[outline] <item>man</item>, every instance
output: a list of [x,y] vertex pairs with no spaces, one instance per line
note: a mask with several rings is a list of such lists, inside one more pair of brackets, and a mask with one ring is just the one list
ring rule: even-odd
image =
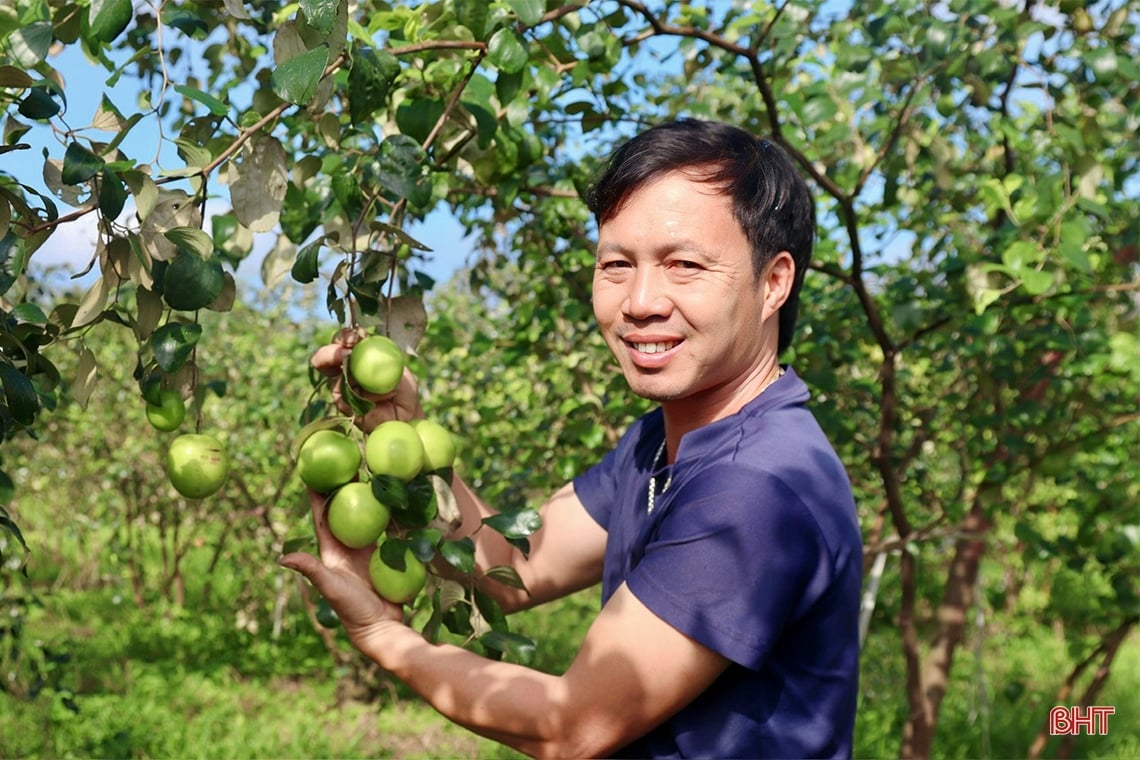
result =
[[[529,560],[491,531],[473,531],[491,510],[458,478],[453,482],[468,534],[476,541],[479,568],[510,563],[524,580],[530,595],[492,582],[483,585],[508,611],[538,604],[602,582],[603,605],[571,666],[560,677],[488,659],[457,647],[432,645],[403,623],[402,610],[381,600],[368,586],[367,550],[349,551],[328,536],[319,499],[313,504],[322,560],[296,553],[280,561],[307,576],[336,609],[353,643],[451,720],[531,755],[557,757],[807,757],[850,756],[857,691],[861,541],[848,477],[809,410],[807,388],[777,357],[791,342],[799,291],[814,241],[814,206],[806,185],[779,148],[728,125],[686,120],[653,127],[620,147],[588,198],[600,226],[593,294],[596,319],[632,390],[661,404],[634,424],[605,459],[561,489],[542,508],[543,528],[533,536]],[[421,414],[412,382],[409,378],[377,414],[409,417]],[[335,373],[348,348],[328,345],[313,355],[317,367]]]

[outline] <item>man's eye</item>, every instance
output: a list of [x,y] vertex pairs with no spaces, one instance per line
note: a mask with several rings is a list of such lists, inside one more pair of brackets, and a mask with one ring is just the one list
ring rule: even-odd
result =
[[674,266],[682,269],[693,270],[699,269],[702,267],[697,262],[686,260],[679,260],[674,262]]
[[613,260],[611,261],[603,262],[600,267],[604,270],[620,268],[626,268],[630,266],[629,262],[618,260]]

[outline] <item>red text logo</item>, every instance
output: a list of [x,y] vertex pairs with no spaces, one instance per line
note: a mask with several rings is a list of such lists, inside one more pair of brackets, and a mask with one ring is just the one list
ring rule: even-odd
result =
[[1077,735],[1084,733],[1090,735],[1106,735],[1108,731],[1108,717],[1115,713],[1115,706],[1092,706],[1085,708],[1077,707],[1056,706],[1051,709],[1049,716],[1049,731],[1051,735]]

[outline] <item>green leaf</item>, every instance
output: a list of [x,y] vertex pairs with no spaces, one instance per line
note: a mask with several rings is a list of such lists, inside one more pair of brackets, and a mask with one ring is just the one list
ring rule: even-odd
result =
[[104,168],[105,162],[101,157],[97,156],[76,142],[71,142],[66,149],[61,175],[61,181],[67,185],[77,185],[89,180]]
[[1052,272],[1044,270],[1040,270],[1026,267],[1020,270],[1019,273],[1023,289],[1031,295],[1040,295],[1044,293],[1052,286],[1054,279]]
[[217,116],[224,116],[228,113],[229,109],[225,103],[211,95],[198,89],[184,85],[179,84],[175,84],[174,88],[176,92],[207,107],[211,114]]
[[380,503],[387,507],[393,513],[406,509],[409,498],[406,485],[398,478],[388,475],[375,475],[370,483],[373,494]]
[[50,49],[53,37],[52,23],[44,21],[39,21],[22,27],[14,32],[8,37],[7,46],[11,53],[21,65],[27,69],[32,69],[45,59]]
[[[18,526],[11,518],[7,510],[0,506],[0,529],[13,536],[23,549],[25,555],[25,559],[30,550]],[[11,486],[12,482],[8,475],[0,470],[0,479],[4,484],[5,490],[15,490]],[[25,577],[27,574],[26,569],[21,561],[21,568]],[[0,561],[4,557],[0,555]],[[11,496],[5,502],[9,501]]]
[[10,316],[19,321],[33,324],[46,325],[48,322],[48,317],[37,304],[29,302],[25,302],[17,305],[10,313]]
[[334,197],[347,217],[354,219],[358,217],[363,210],[364,199],[356,173],[349,168],[341,166],[339,170],[334,173],[330,179],[330,187]]
[[89,27],[92,37],[102,43],[110,43],[123,32],[133,17],[133,9],[131,0],[91,0],[89,11]]
[[526,508],[517,511],[500,513],[483,519],[482,522],[507,538],[512,539],[525,538],[533,534],[542,527],[542,518],[535,509]]
[[427,476],[421,475],[406,484],[407,502],[400,508],[391,507],[393,519],[401,525],[412,528],[420,528],[426,526],[436,515],[438,510],[436,496],[433,484]]
[[327,44],[323,44],[316,48],[301,54],[279,65],[271,76],[271,85],[274,92],[285,101],[302,106],[309,104],[313,99],[328,62],[329,48]]
[[443,622],[444,608],[441,603],[441,589],[437,588],[433,594],[431,608],[431,613],[428,620],[424,625],[421,633],[424,639],[430,643],[435,644],[439,642],[439,637]]
[[117,173],[106,169],[101,174],[101,180],[99,184],[99,204],[100,212],[104,218],[112,220],[116,219],[122,211],[129,196],[125,185]]
[[1093,73],[1095,79],[1098,84],[1109,84],[1116,76],[1118,68],[1118,60],[1115,50],[1109,46],[1090,49],[1085,56],[1085,63]]
[[477,607],[485,622],[495,631],[508,632],[510,627],[506,616],[498,602],[490,595],[476,589],[473,596]]
[[[13,482],[6,472],[0,470],[0,505],[5,504],[9,504],[13,499],[15,492],[15,486]],[[9,516],[1,505],[0,508],[0,520]]]
[[508,0],[508,4],[518,17],[520,22],[526,26],[534,26],[540,23],[546,11],[546,3],[542,0]]
[[30,77],[24,70],[14,66],[8,65],[0,65],[0,87],[9,88],[18,88],[22,89],[31,87],[35,84],[35,80]]
[[455,540],[444,540],[439,546],[439,553],[448,564],[460,571],[466,573],[474,573],[475,565],[475,548],[471,537]]
[[225,284],[224,272],[220,262],[213,258],[206,260],[194,253],[183,251],[170,262],[163,278],[163,298],[172,309],[183,311],[193,311],[207,306],[220,294]]
[[453,0],[456,19],[460,25],[471,31],[475,38],[480,40],[484,39],[487,31],[489,4],[484,0]]
[[403,134],[411,137],[421,144],[425,141],[444,111],[444,103],[437,99],[417,99],[403,103],[397,108],[396,117],[397,126]]
[[24,240],[16,235],[14,231],[10,230],[0,239],[0,296],[5,294],[23,273],[26,265],[26,246]]
[[488,44],[488,60],[500,70],[509,74],[519,72],[525,67],[529,57],[525,41],[514,29],[502,28],[493,35]]
[[432,251],[432,248],[414,238],[402,228],[382,221],[373,221],[369,226],[370,230],[374,232],[382,232],[393,235],[402,243],[414,249],[424,251]]
[[203,259],[208,259],[212,257],[214,250],[213,238],[203,230],[196,227],[180,226],[170,229],[163,233],[166,238],[176,245],[179,250],[185,253],[192,253]]
[[465,102],[463,105],[471,115],[475,118],[477,126],[478,144],[480,148],[488,148],[498,129],[498,118],[492,110],[476,103]]
[[431,186],[424,175],[425,154],[419,143],[409,136],[396,134],[385,138],[381,144],[376,169],[379,183],[396,196],[406,198],[414,205],[421,206],[431,199]]
[[485,648],[508,655],[520,664],[526,665],[532,663],[536,654],[536,645],[531,639],[515,633],[493,630],[479,637],[479,641]]
[[59,113],[61,106],[45,89],[36,87],[29,91],[25,98],[20,101],[18,112],[27,118],[34,119],[49,119]]
[[326,35],[330,33],[334,25],[340,0],[300,0],[300,6],[308,22],[322,34]]
[[459,636],[465,637],[472,635],[474,631],[471,621],[471,616],[469,608],[465,605],[458,605],[458,604],[446,609],[443,613],[443,622],[448,631]]
[[277,225],[283,203],[287,194],[288,181],[286,152],[280,141],[268,135],[258,135],[250,141],[243,152],[240,160],[233,163],[230,168],[230,194],[236,219],[253,232],[268,232]]
[[834,100],[829,96],[827,94],[810,97],[803,106],[802,112],[805,119],[809,119],[813,123],[818,123],[828,121],[834,118],[838,112],[838,107]]
[[1040,259],[1041,255],[1035,243],[1023,240],[1013,242],[1002,252],[1002,262],[1012,270],[1017,271],[1032,266]]
[[351,122],[355,125],[361,124],[384,105],[392,84],[400,72],[399,61],[389,53],[368,48],[363,48],[354,55],[348,79],[349,112]]
[[26,376],[6,361],[0,361],[0,382],[3,386],[7,406],[12,417],[18,424],[29,426],[34,422],[40,408],[39,399],[33,384]]
[[518,573],[512,567],[504,565],[498,565],[488,569],[483,575],[488,578],[513,588],[526,591],[525,585]]
[[207,24],[198,14],[193,6],[177,6],[164,5],[161,15],[163,23],[180,31],[184,34],[195,39],[203,39],[210,33],[210,28]]
[[157,364],[164,372],[172,373],[184,365],[202,336],[202,326],[191,323],[170,323],[158,329],[152,334],[149,343]]
[[421,562],[430,563],[436,555],[436,548],[443,536],[439,530],[431,528],[427,528],[407,534],[406,539],[413,553]]
[[291,275],[294,280],[303,284],[312,283],[319,275],[319,257],[323,240],[317,240],[299,249],[291,269]]
[[338,614],[331,607],[326,599],[322,597],[318,602],[315,614],[318,623],[323,627],[332,629],[340,626],[340,620]]
[[283,233],[293,244],[301,244],[319,226],[320,222],[319,210],[320,206],[319,201],[311,200],[306,191],[293,182],[289,182],[286,187],[286,192],[279,216],[279,222]]
[[287,554],[309,549],[315,547],[316,543],[314,535],[309,534],[305,535],[292,537],[283,542],[282,549],[282,554]]
[[362,313],[373,316],[377,315],[383,300],[383,292],[384,280],[368,280],[362,272],[357,272],[348,279],[347,284],[350,293],[355,297],[358,307]]
[[406,557],[409,547],[408,542],[397,538],[387,538],[382,541],[378,548],[382,562],[389,567],[395,570],[402,571],[406,570]]

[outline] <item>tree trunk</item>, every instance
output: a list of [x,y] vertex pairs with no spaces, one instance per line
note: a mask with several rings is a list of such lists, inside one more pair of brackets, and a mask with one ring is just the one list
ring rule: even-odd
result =
[[955,652],[963,637],[968,620],[968,611],[975,601],[975,591],[980,563],[985,547],[985,536],[991,525],[984,511],[988,493],[984,490],[975,497],[973,505],[960,526],[961,538],[957,541],[955,555],[951,563],[942,601],[936,613],[936,634],[919,677],[915,679],[910,670],[918,666],[918,641],[906,642],[908,653],[908,684],[916,680],[920,683],[920,694],[916,695],[914,687],[908,688],[911,709],[900,754],[903,758],[929,758],[931,754],[941,703],[945,695]]

